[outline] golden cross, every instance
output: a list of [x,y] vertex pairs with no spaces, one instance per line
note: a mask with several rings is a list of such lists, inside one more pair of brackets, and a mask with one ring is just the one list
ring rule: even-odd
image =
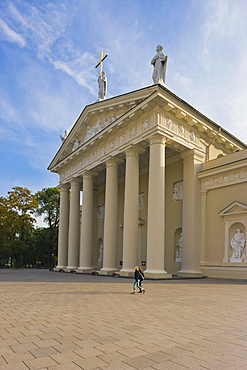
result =
[[101,50],[100,53],[100,60],[95,67],[96,69],[100,64],[100,76],[102,76],[102,65],[104,60],[108,55],[107,53],[103,58],[103,50]]

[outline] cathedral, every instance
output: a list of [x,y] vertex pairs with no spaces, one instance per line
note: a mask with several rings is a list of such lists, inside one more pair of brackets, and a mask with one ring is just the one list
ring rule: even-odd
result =
[[84,273],[97,273],[103,275],[133,276],[135,266],[141,266],[147,278],[156,279],[168,279],[174,277],[203,277],[247,279],[246,233],[247,229],[247,145],[242,142],[165,87],[165,71],[167,59],[158,45],[156,55],[151,62],[154,67],[153,85],[118,96],[106,99],[106,75],[101,71],[98,101],[85,107],[71,130],[64,138],[61,146],[47,169],[59,175],[60,201],[60,214],[57,271]]

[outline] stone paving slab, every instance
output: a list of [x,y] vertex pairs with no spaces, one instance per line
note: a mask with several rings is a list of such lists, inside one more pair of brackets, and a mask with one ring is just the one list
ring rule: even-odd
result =
[[96,370],[167,369],[171,370],[188,369],[200,370],[211,369],[247,369],[247,322],[246,318],[247,300],[247,281],[208,279],[188,279],[184,280],[144,281],[146,294],[131,295],[132,279],[49,272],[48,270],[0,270],[0,370],[77,370],[81,369]]

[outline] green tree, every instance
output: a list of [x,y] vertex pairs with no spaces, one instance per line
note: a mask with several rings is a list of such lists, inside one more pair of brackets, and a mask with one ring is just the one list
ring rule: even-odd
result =
[[14,189],[8,193],[8,197],[0,199],[0,219],[1,231],[0,235],[2,252],[6,258],[10,257],[15,259],[16,268],[19,268],[24,251],[28,248],[27,240],[33,229],[35,220],[33,216],[38,208],[38,203],[35,195],[33,195],[29,189],[22,187],[16,187],[11,188]]
[[53,262],[53,254],[57,255],[57,248],[58,230],[59,216],[60,194],[60,190],[56,186],[52,188],[44,188],[36,193],[36,195],[39,205],[37,212],[37,214],[41,215],[45,214],[44,220],[48,225],[49,230],[48,251],[47,255],[48,259],[48,267],[52,268]]

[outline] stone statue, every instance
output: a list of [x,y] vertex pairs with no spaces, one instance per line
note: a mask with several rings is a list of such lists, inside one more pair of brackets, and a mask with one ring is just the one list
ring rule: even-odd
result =
[[167,62],[167,58],[162,51],[163,51],[163,47],[160,45],[159,44],[156,48],[157,53],[153,58],[151,62],[151,63],[154,67],[153,73],[152,77],[155,84],[157,84],[157,83],[165,85],[166,73]]
[[101,242],[99,250],[99,255],[98,262],[103,262],[103,245]]
[[182,233],[181,232],[180,237],[179,241],[174,245],[178,247],[179,247],[179,251],[176,251],[175,256],[175,261],[177,262],[181,262],[182,260]]
[[106,74],[103,70],[102,73],[102,75],[98,77],[98,84],[99,88],[98,95],[98,101],[101,101],[106,99],[107,91],[107,79]]
[[64,142],[68,135],[68,130],[66,130],[64,131],[65,135],[64,136],[60,135],[60,137],[62,141],[63,142]]
[[75,143],[74,141],[74,147],[73,145],[72,151],[74,151],[80,146],[80,142],[76,139]]
[[232,262],[238,262],[243,260],[244,256],[243,250],[245,245],[245,240],[246,242],[244,235],[239,228],[238,230],[237,228],[236,232],[231,241],[231,246],[233,250],[233,252],[232,256],[230,260]]
[[175,201],[182,200],[183,198],[183,182],[182,181],[174,183],[173,194],[173,200]]

